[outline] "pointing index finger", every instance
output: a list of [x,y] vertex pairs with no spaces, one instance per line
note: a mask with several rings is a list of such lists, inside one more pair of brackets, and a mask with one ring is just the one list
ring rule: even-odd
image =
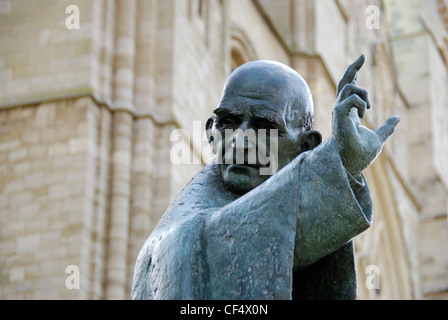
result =
[[355,84],[356,82],[357,74],[361,68],[364,64],[366,59],[364,54],[360,54],[362,55],[353,63],[348,67],[343,77],[340,82],[339,82],[337,91],[338,95],[345,85],[351,83]]
[[364,64],[366,59],[364,54],[360,54],[362,55],[348,68],[352,68],[351,67],[358,72]]

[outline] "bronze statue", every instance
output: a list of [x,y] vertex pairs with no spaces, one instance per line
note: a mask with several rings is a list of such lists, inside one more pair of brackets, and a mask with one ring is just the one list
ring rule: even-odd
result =
[[[370,226],[372,211],[371,197],[362,171],[370,165],[381,151],[384,143],[393,132],[399,121],[397,115],[390,118],[375,132],[362,126],[359,121],[370,107],[367,91],[356,85],[357,74],[366,59],[363,55],[349,67],[338,85],[337,99],[333,109],[333,135],[322,144],[320,132],[313,130],[313,104],[310,90],[302,77],[289,67],[273,61],[254,61],[241,66],[232,73],[227,81],[218,107],[207,123],[208,138],[217,157],[191,180],[168,209],[142,248],[136,264],[132,292],[132,299],[355,299],[357,290],[352,239]],[[271,163],[261,162],[261,157],[249,158],[261,150],[267,151]],[[257,139],[259,132],[276,134],[275,146],[270,139]],[[244,132],[251,129],[256,133],[256,138],[235,133],[238,129]],[[260,174],[268,165],[275,168],[270,174]],[[244,161],[235,161],[238,151]]]

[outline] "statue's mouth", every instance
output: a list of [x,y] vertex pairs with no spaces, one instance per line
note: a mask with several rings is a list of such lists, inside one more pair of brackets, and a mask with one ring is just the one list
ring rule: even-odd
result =
[[229,167],[231,170],[243,173],[247,172],[248,169],[259,169],[259,166],[254,164],[230,164]]

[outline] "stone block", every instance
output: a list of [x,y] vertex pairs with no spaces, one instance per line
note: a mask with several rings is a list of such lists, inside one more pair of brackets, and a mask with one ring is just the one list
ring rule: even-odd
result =
[[[19,176],[21,176],[29,172],[30,170],[30,163],[28,162],[20,162],[14,165],[14,175]],[[0,171],[1,173],[1,168]]]
[[28,220],[29,218],[38,216],[39,212],[39,204],[35,203],[25,203],[20,205],[19,206],[18,213],[21,218],[24,219]]
[[55,144],[48,146],[47,153],[49,157],[60,156],[68,154],[68,147],[67,143],[58,143],[56,144]]
[[32,189],[41,187],[43,185],[44,175],[42,172],[33,172],[35,173],[31,173],[24,176],[24,183],[25,189]]
[[28,148],[28,156],[31,160],[44,158],[47,154],[47,149],[45,145],[33,145]]
[[28,130],[22,134],[22,143],[31,145],[33,144],[37,144],[39,141],[39,131],[37,130]]
[[9,160],[10,162],[14,162],[22,160],[26,158],[28,154],[28,150],[25,148],[20,148],[9,152]]
[[9,277],[9,281],[12,282],[20,281],[24,279],[25,277],[25,268],[22,266],[15,266],[17,267],[12,267],[10,270]]
[[5,182],[4,181],[3,186],[2,190],[3,194],[8,194],[14,192],[19,192],[24,189],[23,188],[24,186],[22,178],[18,178],[20,179],[9,180],[11,181]]
[[40,235],[38,234],[32,234],[28,235],[18,236],[17,239],[16,246],[18,255],[19,254],[26,253],[36,251],[40,246]]
[[9,199],[9,204],[12,205],[17,205],[27,203],[33,200],[33,193],[29,191],[25,192],[23,191],[19,191],[21,192],[15,192],[10,194]]
[[19,139],[16,139],[12,140],[0,141],[0,152],[7,151],[8,151],[19,148],[21,144],[20,140]]
[[51,200],[66,198],[70,197],[71,193],[71,186],[65,183],[59,183],[61,184],[54,185],[49,187],[49,199],[53,199]]

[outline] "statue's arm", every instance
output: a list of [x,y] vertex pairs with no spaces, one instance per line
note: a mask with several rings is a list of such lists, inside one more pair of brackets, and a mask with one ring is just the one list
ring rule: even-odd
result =
[[336,103],[333,109],[333,121],[332,136],[323,144],[311,152],[301,166],[300,181],[299,206],[297,222],[294,263],[295,268],[302,268],[333,252],[345,244],[349,240],[369,227],[371,216],[371,201],[367,185],[362,173],[375,159],[381,151],[385,142],[393,132],[400,119],[396,116],[390,117],[383,126],[373,131],[361,125],[360,118],[364,117],[366,110],[370,108],[370,104],[366,90],[357,86],[356,81],[358,72],[365,62],[365,56],[363,55],[356,61],[350,65],[338,86]]
[[[217,211],[207,222],[207,228],[214,237],[228,240],[229,245],[235,250],[254,244],[258,246],[270,246],[275,235],[283,235],[282,246],[291,243],[291,247],[294,251],[294,265],[295,269],[309,265],[337,250],[370,226],[371,212],[371,201],[367,185],[362,174],[356,179],[352,178],[343,165],[339,155],[335,138],[331,137],[315,149],[302,154],[258,187]],[[248,253],[254,250],[243,250]],[[287,238],[287,234],[293,238]]]
[[364,231],[370,226],[372,214],[372,204],[367,184],[362,173],[356,179],[352,177],[343,164],[339,155],[337,143],[334,137],[330,137],[329,139],[313,150],[305,154],[300,165],[298,177],[299,183],[298,204],[294,256],[294,266],[295,270],[305,267],[334,252],[346,244],[353,238]]

